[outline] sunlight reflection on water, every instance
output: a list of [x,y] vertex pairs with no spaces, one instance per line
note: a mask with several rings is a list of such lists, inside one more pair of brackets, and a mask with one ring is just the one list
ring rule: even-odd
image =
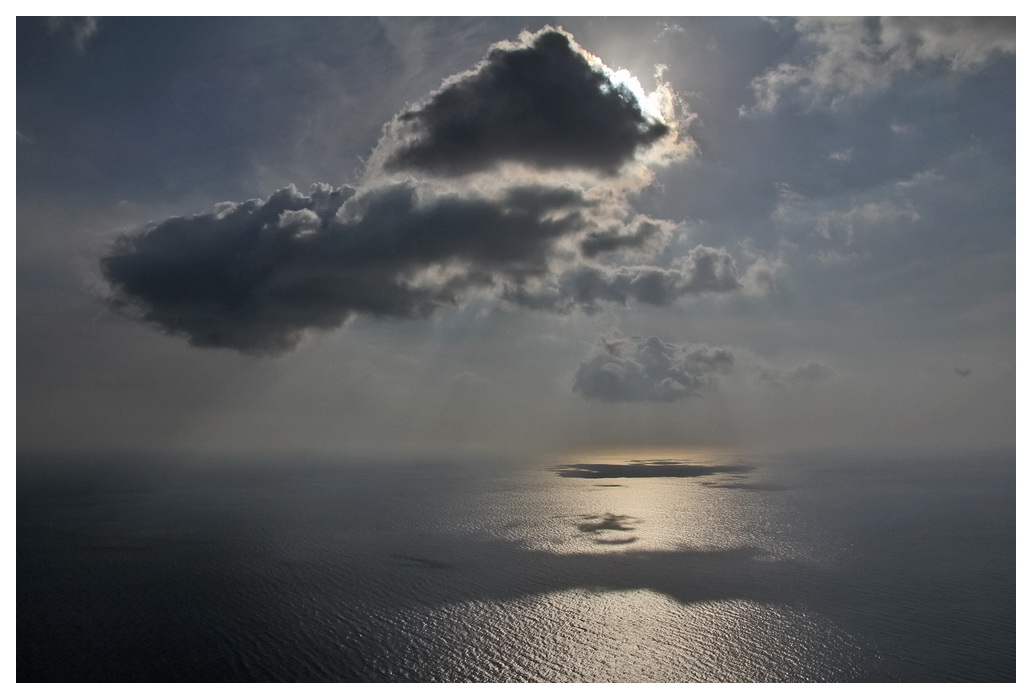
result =
[[814,553],[791,535],[791,518],[774,487],[753,487],[765,479],[736,454],[710,451],[690,454],[654,450],[648,453],[586,454],[547,460],[520,473],[519,486],[488,493],[479,510],[493,513],[498,526],[494,534],[528,551],[537,551],[537,566],[564,590],[519,598],[499,609],[475,603],[457,616],[467,626],[462,632],[511,659],[512,678],[551,681],[787,681],[805,679],[847,679],[855,673],[850,659],[860,645],[830,621],[784,604],[778,594],[765,589],[764,574],[794,575],[798,557]]
[[18,555],[19,679],[175,681],[531,681],[1014,680],[1013,456],[981,460],[755,459],[729,454],[635,454],[579,455],[519,464],[451,461],[210,464],[202,461],[145,473],[135,461],[28,476],[19,468]]

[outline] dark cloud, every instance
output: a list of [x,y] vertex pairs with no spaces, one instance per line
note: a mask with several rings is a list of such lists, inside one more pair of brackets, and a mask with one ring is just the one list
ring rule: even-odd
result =
[[[667,268],[649,265],[604,266],[610,256],[652,258],[666,246],[676,224],[638,214],[628,200],[651,180],[643,152],[658,163],[685,156],[689,149],[670,102],[661,99],[665,86],[648,98],[631,76],[611,71],[563,32],[549,28],[494,47],[478,68],[450,79],[424,103],[389,122],[361,183],[355,186],[315,185],[307,196],[288,186],[264,200],[218,204],[211,213],[172,218],[119,238],[99,263],[114,307],[201,347],[222,347],[259,355],[275,355],[295,348],[309,329],[333,329],[359,314],[383,318],[425,318],[442,306],[459,304],[473,293],[492,294],[522,306],[560,312],[598,310],[603,303],[667,305],[686,295],[738,291],[745,287],[731,255],[723,248],[698,246]],[[671,399],[706,382],[700,374],[671,368],[660,392]],[[501,174],[492,168],[500,163],[518,163]]]
[[586,398],[610,402],[627,401],[672,401],[699,394],[714,387],[716,375],[729,372],[734,363],[734,356],[729,350],[701,345],[681,345],[665,343],[656,337],[644,338],[634,336],[627,338],[600,338],[595,354],[581,363],[575,375],[573,390]]
[[[726,251],[699,246],[670,269],[647,266],[606,268],[583,263],[564,271],[556,249],[561,239],[592,234],[592,203],[579,190],[523,184],[489,195],[427,192],[411,182],[362,190],[317,184],[307,196],[288,186],[267,199],[218,205],[211,213],[170,219],[118,239],[110,253],[101,259],[101,271],[112,288],[112,305],[202,347],[226,347],[253,354],[275,355],[295,348],[307,328],[334,329],[356,314],[387,318],[425,318],[440,306],[458,304],[470,290],[500,289],[503,298],[523,306],[565,312],[578,308],[592,312],[603,303],[666,305],[683,296],[706,292],[727,292],[741,288],[734,261]],[[634,233],[619,237],[632,237],[659,225],[638,220]]]
[[579,214],[563,212],[580,198],[573,192],[516,188],[495,199],[468,199],[457,195],[439,196],[422,202],[413,186],[400,185],[358,194],[351,187],[316,186],[307,197],[289,186],[266,200],[222,205],[212,213],[168,219],[137,234],[120,237],[111,253],[101,260],[101,270],[113,289],[115,305],[199,346],[227,347],[254,354],[277,354],[294,348],[307,328],[335,328],[357,313],[393,318],[425,317],[441,304],[454,304],[467,289],[489,285],[497,277],[517,283],[526,276],[545,273],[550,249],[558,238],[580,228]]
[[649,114],[628,85],[619,81],[602,63],[579,47],[569,34],[548,27],[534,35],[526,35],[521,43],[496,44],[476,69],[452,78],[426,101],[398,115],[387,127],[381,155],[386,172],[413,171],[439,176],[459,176],[490,169],[501,162],[522,163],[537,169],[584,169],[613,176],[640,151],[671,135],[671,127],[656,115]]
[[614,231],[596,232],[589,234],[581,244],[581,250],[586,257],[592,258],[601,254],[627,250],[641,250],[664,233],[666,222],[647,220],[643,220],[638,225],[634,232],[629,234]]

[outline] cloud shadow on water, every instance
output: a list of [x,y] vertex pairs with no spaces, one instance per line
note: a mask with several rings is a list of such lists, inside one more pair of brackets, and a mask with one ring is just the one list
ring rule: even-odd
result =
[[755,491],[776,492],[788,490],[788,488],[781,486],[735,482],[719,482],[715,483],[709,482],[705,482],[701,485],[708,488],[715,489],[746,490]]
[[581,518],[585,521],[577,525],[581,532],[592,533],[605,530],[620,531],[630,531],[635,529],[630,523],[637,523],[637,520],[627,515],[619,515],[607,513],[601,516],[595,515],[583,515]]
[[410,567],[439,570],[453,567],[453,564],[443,562],[434,559],[396,554],[392,554],[392,557],[398,561],[396,565],[404,567]]
[[601,545],[613,545],[611,546],[631,544],[638,541],[639,537],[633,536],[617,539],[600,539],[595,541],[596,544]]
[[722,474],[744,474],[753,471],[754,467],[742,465],[702,465],[676,459],[656,459],[652,460],[633,460],[622,463],[577,463],[557,465],[550,469],[562,478],[600,479],[605,478],[692,478]]
[[625,532],[634,531],[641,520],[627,515],[621,515],[609,513],[602,515],[580,515],[581,522],[575,525],[581,532],[591,537],[595,544],[615,546],[629,544],[638,540],[638,536],[630,536],[619,538],[607,538],[607,532]]

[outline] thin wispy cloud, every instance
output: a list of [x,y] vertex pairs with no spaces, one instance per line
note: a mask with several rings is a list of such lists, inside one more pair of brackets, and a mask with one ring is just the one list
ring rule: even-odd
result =
[[921,217],[911,202],[896,203],[889,201],[875,201],[855,206],[845,211],[826,211],[819,214],[816,221],[815,230],[823,239],[840,241],[850,246],[858,229],[876,227],[899,221],[917,221]]
[[796,386],[820,383],[832,378],[836,374],[831,368],[817,361],[811,361],[803,365],[798,366],[788,370],[783,370],[775,367],[759,365],[753,367],[756,382],[775,389],[784,389],[790,386]]
[[49,17],[48,24],[52,34],[65,34],[69,35],[73,44],[77,50],[84,51],[87,45],[100,28],[100,20],[96,17]]
[[837,106],[843,99],[886,89],[898,75],[931,66],[943,66],[950,70],[964,72],[977,70],[995,56],[1015,53],[1016,33],[1014,17],[931,17],[857,18],[839,17],[835,18],[805,18],[794,20],[794,29],[803,45],[810,50],[808,60],[795,63],[781,63],[751,81],[755,97],[753,112],[771,111],[787,99],[798,99],[810,106]]

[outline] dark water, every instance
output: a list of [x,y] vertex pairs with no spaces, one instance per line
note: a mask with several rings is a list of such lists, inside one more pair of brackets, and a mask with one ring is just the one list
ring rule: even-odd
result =
[[21,456],[18,463],[17,566],[17,679],[21,681],[749,681],[1015,681],[1015,458],[1012,452],[913,457],[827,455],[762,459],[689,454],[619,460],[611,456],[518,463],[460,460],[179,459]]

